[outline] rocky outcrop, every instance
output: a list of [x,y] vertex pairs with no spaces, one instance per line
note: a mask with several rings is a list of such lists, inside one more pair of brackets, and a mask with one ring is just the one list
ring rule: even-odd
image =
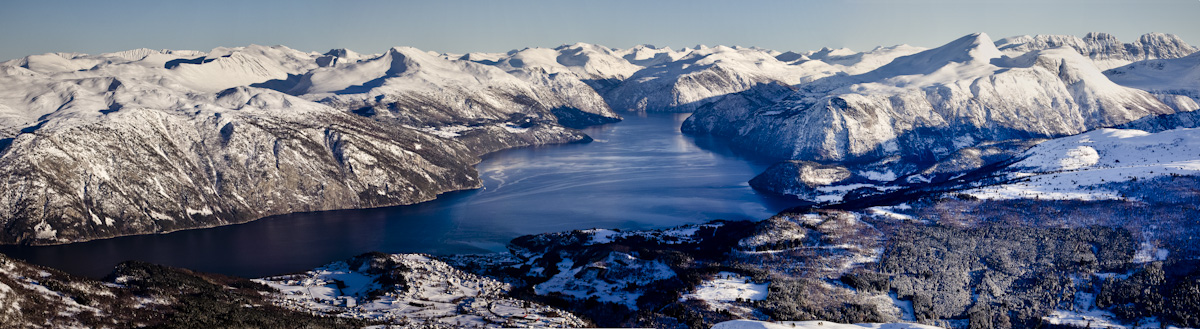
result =
[[321,68],[305,74],[289,92],[307,99],[391,123],[419,126],[436,126],[503,121],[518,113],[540,121],[558,121],[550,109],[563,107],[612,119],[619,118],[590,87],[580,81],[524,71],[522,75],[514,75],[495,67],[462,60],[449,60],[411,48],[393,48],[381,56],[342,67]]
[[[45,128],[19,135],[0,158],[0,166],[6,169],[0,177],[0,214],[5,224],[0,240],[5,243],[50,244],[238,223],[272,215],[296,212],[398,205],[430,200],[442,192],[479,187],[473,165],[479,159],[463,145],[408,128],[390,126],[333,109],[319,107],[306,113],[262,113],[256,110],[203,112],[192,115],[149,109],[121,110],[96,122],[64,128]],[[223,97],[274,96],[286,100],[292,97],[242,88]]]

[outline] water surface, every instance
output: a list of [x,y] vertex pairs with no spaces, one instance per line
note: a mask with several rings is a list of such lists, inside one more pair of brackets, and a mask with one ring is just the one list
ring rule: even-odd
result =
[[35,247],[13,246],[0,247],[4,254],[82,275],[100,277],[124,260],[139,260],[209,272],[254,277],[301,271],[370,251],[443,254],[500,252],[508,241],[520,235],[591,228],[647,229],[706,222],[714,219],[759,220],[794,205],[791,201],[757,193],[745,183],[773,161],[736,154],[725,143],[709,138],[682,135],[678,129],[686,114],[654,114],[639,116],[629,115],[623,122],[585,129],[595,142],[508,150],[488,155],[478,166],[485,188],[444,194],[436,200],[409,206],[280,215],[244,224],[155,235],[124,237],[58,246]]

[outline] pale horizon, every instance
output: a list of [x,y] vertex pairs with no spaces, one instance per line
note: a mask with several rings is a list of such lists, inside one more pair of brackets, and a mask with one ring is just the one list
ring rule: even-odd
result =
[[1200,44],[1200,26],[1191,18],[1200,11],[1200,0],[1114,1],[951,1],[937,0],[903,1],[866,0],[854,1],[764,1],[731,3],[718,1],[636,1],[572,2],[525,0],[510,2],[450,1],[427,2],[383,1],[328,2],[315,0],[238,2],[226,1],[186,4],[128,0],[109,2],[80,2],[67,5],[56,2],[23,2],[10,4],[0,16],[0,61],[52,52],[105,53],[139,48],[206,51],[219,47],[240,47],[252,44],[281,45],[307,52],[344,48],[365,54],[380,53],[400,45],[441,53],[502,52],[530,47],[553,47],[581,42],[622,49],[642,44],[678,49],[702,44],[750,47],[800,52],[830,47],[863,51],[878,47],[905,44],[932,48],[971,33],[984,32],[994,39],[1021,35],[1056,34],[1082,36],[1088,32],[1106,32],[1128,43],[1149,32],[1173,33],[1191,44]]

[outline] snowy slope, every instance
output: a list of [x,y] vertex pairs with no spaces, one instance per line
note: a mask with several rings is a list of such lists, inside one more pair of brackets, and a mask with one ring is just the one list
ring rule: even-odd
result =
[[926,50],[926,48],[904,45],[886,47],[880,47],[864,52],[855,52],[846,48],[834,49],[824,48],[818,51],[809,52],[803,55],[806,60],[792,61],[794,66],[812,61],[816,61],[827,64],[839,71],[852,75],[868,72],[887,64],[897,58],[917,53]]
[[718,272],[713,278],[703,281],[689,293],[682,296],[680,301],[693,300],[701,301],[712,310],[729,312],[735,314],[752,314],[753,310],[737,304],[742,302],[765,300],[768,294],[768,283],[760,283],[752,282],[750,278],[731,272]]
[[237,223],[275,214],[413,203],[431,199],[441,192],[479,186],[472,164],[479,160],[460,144],[407,128],[383,125],[365,118],[269,90],[239,87],[214,95],[171,95],[169,107],[150,107],[141,102],[144,91],[131,86],[118,88],[113,99],[133,99],[124,108],[108,113],[93,112],[90,117],[50,116],[36,129],[16,136],[0,157],[0,220],[6,224],[0,241],[7,243],[57,243]]
[[[413,49],[399,49],[374,57],[336,49],[326,54],[306,53],[283,47],[248,46],[200,52],[139,49],[99,55],[73,54],[36,55],[0,64],[0,168],[0,223],[4,224],[2,243],[58,243],[231,224],[283,213],[406,204],[429,200],[442,192],[479,186],[473,167],[479,155],[504,148],[585,140],[585,134],[562,126],[610,122],[616,118],[596,92],[578,80],[559,79],[543,74],[522,78],[492,67],[464,61],[450,61]],[[381,116],[360,111],[366,103],[380,106]],[[464,134],[430,134],[444,127]],[[297,89],[298,97],[274,91]]]
[[768,52],[757,49],[719,47],[689,50],[686,56],[680,59],[641,70],[605,95],[611,106],[618,111],[663,111],[690,112],[712,97],[743,91],[755,85],[786,79],[793,83],[807,74],[793,74],[796,69],[776,59]]
[[1158,59],[1142,61],[1104,71],[1105,75],[1114,82],[1123,86],[1145,90],[1155,94],[1166,103],[1174,107],[1181,112],[1200,109],[1200,55],[1200,51],[1186,57],[1171,59]]
[[[506,53],[436,54],[402,46],[374,56],[339,48],[323,54],[256,45],[200,51],[139,49],[97,55],[62,53],[36,55],[0,63],[0,162],[10,167],[0,179],[0,220],[9,231],[3,241],[59,242],[227,224],[285,212],[410,203],[428,199],[439,192],[476,186],[470,165],[480,154],[512,147],[587,140],[581,132],[567,128],[618,121],[616,110],[697,111],[684,129],[732,137],[739,144],[779,157],[813,160],[935,159],[985,140],[1067,135],[1156,114],[1191,108],[1193,100],[1160,91],[1164,88],[1186,89],[1190,75],[1168,76],[1173,81],[1151,80],[1158,72],[1127,81],[1132,86],[1157,89],[1156,96],[1113,84],[1093,66],[1092,60],[1066,48],[1048,49],[1054,38],[1004,41],[999,49],[984,35],[973,35],[931,51],[904,45],[858,53],[844,48],[799,53],[737,47],[660,48],[644,45],[621,50],[583,43],[552,48],[529,48]],[[1129,56],[1171,57],[1190,49],[1170,36],[1153,34],[1123,48]],[[916,169],[879,168],[880,177],[899,177]],[[1185,57],[1169,68],[1194,66]],[[318,177],[311,183],[294,177]]]
[[518,113],[538,120],[553,122],[558,119],[550,110],[558,108],[570,108],[574,111],[609,118],[617,117],[591,88],[576,81],[560,80],[543,73],[521,77],[516,76],[496,67],[463,60],[448,59],[412,48],[396,47],[379,57],[340,67],[320,68],[305,74],[289,92],[311,100],[348,110],[367,111],[368,115],[393,122],[417,126],[431,125],[435,126],[482,121],[503,121]]
[[1003,56],[986,34],[973,34],[934,49],[899,58],[870,72],[857,75],[838,75],[799,85],[798,90],[777,103],[751,111],[726,111],[719,107],[699,111],[684,123],[685,131],[730,136],[736,144],[776,157],[824,161],[873,161],[898,154],[917,162],[935,160],[956,150],[982,141],[1076,134],[1094,128],[1123,123],[1149,115],[1173,113],[1173,109],[1144,91],[1119,86],[1110,81],[1086,58],[1071,50],[1059,49],[1032,51],[1018,57]]
[[1006,183],[968,190],[964,193],[985,199],[1064,199],[1083,200],[1128,199],[1136,197],[1122,195],[1117,189],[1122,184],[1178,175],[1200,175],[1200,129],[1189,128],[1150,133],[1138,130],[1102,129],[1078,135],[1050,140],[1037,145],[1020,155],[1022,159],[1002,172],[1009,179]]

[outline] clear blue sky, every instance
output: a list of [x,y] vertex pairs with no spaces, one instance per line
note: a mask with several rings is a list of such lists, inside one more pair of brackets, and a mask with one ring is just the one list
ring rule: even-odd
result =
[[138,48],[208,50],[217,46],[282,45],[306,51],[325,51],[332,48],[346,48],[365,53],[379,53],[393,46],[410,46],[439,52],[502,51],[518,48],[586,42],[621,48],[643,43],[677,48],[699,44],[755,46],[780,50],[805,51],[827,46],[865,50],[878,45],[908,44],[933,47],[973,32],[986,32],[994,38],[1025,34],[1083,34],[1090,31],[1108,32],[1127,42],[1146,32],[1175,33],[1194,45],[1200,45],[1200,0],[1156,0],[1124,1],[1099,0],[999,1],[977,0],[831,0],[719,1],[629,0],[397,1],[319,1],[315,0],[241,1],[41,1],[5,1],[0,12],[0,61],[45,52],[75,52],[98,53]]

